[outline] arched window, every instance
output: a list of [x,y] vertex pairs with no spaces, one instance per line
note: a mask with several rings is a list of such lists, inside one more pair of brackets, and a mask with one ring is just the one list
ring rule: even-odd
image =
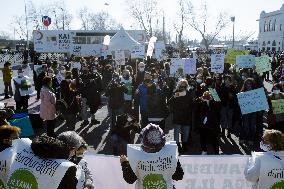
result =
[[270,44],[270,41],[268,41],[267,44]]
[[268,31],[266,30],[267,26],[266,20],[264,23],[264,32]]
[[272,29],[274,32],[276,28],[276,20],[275,18]]
[[264,40],[262,46],[266,46],[266,44]]
[[276,46],[276,44],[275,39],[272,43],[272,46]]
[[268,31],[271,31],[271,21],[270,19],[268,26]]

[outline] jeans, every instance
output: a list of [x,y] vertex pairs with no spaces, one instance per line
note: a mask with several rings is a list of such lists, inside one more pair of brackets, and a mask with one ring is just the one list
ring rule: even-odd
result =
[[191,126],[189,125],[185,125],[175,124],[174,129],[174,139],[177,143],[180,142],[179,134],[181,133],[183,134],[182,137],[182,142],[186,143],[188,140],[188,139],[190,132]]
[[87,121],[88,119],[88,114],[87,110],[88,110],[87,102],[87,98],[81,98],[81,113],[80,111],[82,119],[82,120]]
[[257,113],[252,113],[248,114],[242,115],[242,125],[240,133],[240,140],[244,140],[254,141],[256,132],[256,125]]

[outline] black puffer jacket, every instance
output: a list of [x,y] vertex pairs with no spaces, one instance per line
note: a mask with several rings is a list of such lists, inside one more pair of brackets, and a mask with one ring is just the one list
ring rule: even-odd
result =
[[[67,159],[69,156],[69,150],[67,146],[61,141],[57,139],[51,137],[45,136],[39,136],[34,139],[31,145],[31,147],[35,155],[41,158],[49,159]],[[58,188],[56,189],[76,189],[77,182],[76,173],[77,169],[75,166],[71,166],[66,172],[60,183]]]

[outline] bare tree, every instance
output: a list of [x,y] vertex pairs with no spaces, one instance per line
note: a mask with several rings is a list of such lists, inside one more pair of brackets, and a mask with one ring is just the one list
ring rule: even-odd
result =
[[106,11],[101,11],[101,12],[93,14],[90,14],[89,21],[89,25],[90,29],[97,30],[114,30],[119,29],[120,25],[116,22],[116,20],[112,18],[109,14],[110,13],[104,12]]
[[179,9],[177,11],[177,15],[179,19],[174,21],[173,26],[178,35],[178,46],[179,48],[183,48],[184,45],[183,40],[183,33],[186,26],[186,23],[188,20],[189,15],[192,8],[192,5],[190,1],[188,0],[178,0]]
[[78,13],[78,17],[80,20],[82,25],[82,29],[85,30],[89,30],[90,28],[90,19],[91,15],[87,7],[83,7],[85,8],[80,9]]
[[5,40],[10,39],[11,39],[11,35],[8,33],[4,31],[0,31],[0,39],[7,39]]
[[189,19],[188,19],[187,23],[196,31],[200,34],[202,38],[202,42],[207,50],[208,50],[213,41],[227,25],[228,25],[229,21],[227,14],[221,12],[217,18],[217,21],[215,25],[213,30],[209,31],[210,26],[208,11],[206,1],[202,6],[202,10],[199,16],[194,12],[194,8],[192,5],[192,9],[190,9]]
[[130,0],[126,0],[126,3],[128,7],[128,10],[132,17],[139,23],[141,28],[144,29],[147,35],[147,36],[148,41],[152,35],[153,37],[153,25],[152,21],[157,19],[158,13],[159,10],[157,9],[158,5],[157,0],[134,0],[136,1]]

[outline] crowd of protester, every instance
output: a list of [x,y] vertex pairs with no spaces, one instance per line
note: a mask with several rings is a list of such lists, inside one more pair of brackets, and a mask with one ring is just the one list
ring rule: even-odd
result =
[[[126,144],[133,143],[134,135],[150,124],[158,124],[162,131],[166,131],[166,126],[169,121],[174,130],[174,137],[180,154],[188,153],[189,147],[192,143],[192,134],[199,135],[199,144],[203,155],[208,154],[207,144],[213,145],[214,154],[219,154],[219,137],[230,138],[233,132],[238,138],[241,145],[251,146],[259,142],[263,136],[264,122],[268,123],[268,128],[283,131],[284,114],[273,114],[271,100],[284,99],[284,56],[279,53],[265,53],[271,56],[272,71],[259,76],[254,68],[244,69],[237,69],[234,65],[226,64],[223,74],[217,74],[210,72],[210,58],[197,59],[197,73],[193,75],[184,75],[180,69],[175,75],[170,74],[170,60],[159,61],[149,58],[143,62],[133,62],[127,59],[125,65],[117,67],[110,56],[106,59],[93,57],[76,59],[73,55],[67,62],[62,63],[48,59],[34,62],[34,69],[31,70],[26,62],[18,69],[16,78],[12,78],[11,63],[5,63],[3,71],[3,78],[5,86],[5,97],[9,98],[13,95],[16,102],[15,111],[27,111],[29,98],[32,93],[31,75],[33,75],[33,81],[37,95],[37,100],[41,100],[40,109],[40,116],[46,123],[46,136],[38,136],[32,142],[31,146],[35,155],[44,158],[55,158],[50,154],[41,154],[39,146],[47,144],[58,151],[65,146],[68,152],[57,158],[67,159],[86,168],[84,171],[88,174],[86,162],[82,161],[81,155],[87,150],[87,146],[83,139],[75,133],[75,126],[78,120],[82,120],[81,126],[101,124],[94,115],[102,106],[102,96],[106,96],[108,115],[111,120],[110,126],[112,146],[114,155],[126,154]],[[265,89],[269,105],[269,110],[250,113],[242,116],[237,97],[237,93],[250,91],[261,87]],[[0,129],[7,130],[0,148],[3,150],[11,146],[11,140],[18,138],[19,130],[12,126],[7,125],[4,116],[3,125]],[[72,180],[76,171],[70,166],[59,187],[64,188],[68,185],[72,185]],[[55,134],[56,121],[58,117],[65,120],[64,128],[70,131],[63,133]],[[221,101],[215,101],[209,90],[215,89]],[[267,91],[264,86],[264,81],[270,82],[273,86],[271,91]],[[90,176],[86,175],[86,186],[92,188],[92,181]],[[125,170],[132,171],[124,162],[127,161],[124,156],[121,161]],[[138,179],[130,172],[129,182],[133,182]],[[252,51],[250,53],[260,57],[263,53]],[[12,82],[15,86],[14,94],[11,88]],[[177,171],[182,172],[178,164]]]

